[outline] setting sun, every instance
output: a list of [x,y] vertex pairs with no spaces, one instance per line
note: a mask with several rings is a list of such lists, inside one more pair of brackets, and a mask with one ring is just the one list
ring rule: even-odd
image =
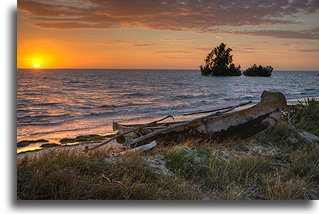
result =
[[34,68],[39,68],[40,66],[40,64],[38,63],[34,63]]

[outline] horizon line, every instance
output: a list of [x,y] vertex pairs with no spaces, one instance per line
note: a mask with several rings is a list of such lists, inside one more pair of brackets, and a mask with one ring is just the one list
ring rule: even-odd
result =
[[[18,70],[26,69],[35,70],[64,70],[62,69],[69,70],[77,70],[75,69],[82,70],[185,70],[200,71],[200,69],[186,69],[163,68],[15,68]],[[301,71],[306,72],[308,71],[319,72],[319,70],[273,70],[276,71]],[[240,71],[246,71],[244,70],[246,69],[242,70]]]

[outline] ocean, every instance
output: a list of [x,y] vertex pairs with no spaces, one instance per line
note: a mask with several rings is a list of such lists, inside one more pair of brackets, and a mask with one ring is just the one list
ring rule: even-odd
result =
[[234,77],[223,77],[201,76],[199,70],[171,70],[97,69],[18,69],[17,74],[17,141],[26,140],[46,139],[53,143],[58,142],[60,138],[72,137],[89,134],[107,134],[112,133],[112,122],[116,121],[124,124],[145,122],[149,122],[168,115],[173,115],[177,120],[190,119],[181,116],[182,114],[232,105],[251,100],[254,103],[258,103],[263,90],[282,92],[290,102],[295,102],[299,99],[302,100],[307,97],[319,97],[319,79],[318,72],[310,71],[273,71],[272,77],[248,77],[244,76]]

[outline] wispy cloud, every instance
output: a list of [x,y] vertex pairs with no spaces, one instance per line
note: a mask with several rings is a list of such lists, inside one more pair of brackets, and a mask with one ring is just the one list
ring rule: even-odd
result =
[[107,41],[102,44],[107,45],[117,45],[130,46],[143,47],[156,45],[157,44],[147,43],[143,43],[132,41],[115,40],[110,40],[112,41]]
[[182,57],[168,56],[164,56],[164,58],[172,59],[183,60],[195,60],[193,59],[198,60],[200,60],[200,58],[196,57],[198,58],[192,57]]
[[211,51],[212,49],[213,48],[201,47],[195,47],[194,49],[202,51]]
[[170,39],[162,39],[159,41],[170,42],[188,42],[197,40],[199,40],[194,38],[186,39],[180,38],[172,39],[174,38]]
[[153,53],[175,53],[173,54],[178,53],[188,53],[186,54],[191,53],[193,53],[189,51],[177,50],[170,51],[172,50],[168,50],[166,51],[157,51]]
[[238,47],[234,47],[233,50],[234,52],[245,53],[254,53],[264,51],[263,49],[251,47],[244,47],[246,48]]
[[299,52],[312,53],[319,53],[317,48],[310,48],[308,49],[298,49],[295,51]]
[[236,31],[231,33],[242,35],[264,36],[267,36],[277,38],[285,38],[290,39],[288,38],[301,39],[306,39],[313,40],[318,39],[318,32],[314,32],[311,28],[310,30],[297,31],[279,30],[269,30],[249,31]]
[[269,44],[269,41],[253,41],[249,43],[256,44]]
[[[128,0],[75,0],[69,1],[54,0],[50,1],[30,0],[18,0],[18,6],[19,10],[28,13],[34,25],[42,28],[59,29],[77,29],[81,28],[96,29],[127,28],[139,28],[174,31],[188,31],[202,33],[225,33],[217,28],[221,26],[257,26],[264,25],[268,26],[266,30],[236,31],[230,31],[226,33],[245,35],[266,36],[281,38],[312,39],[318,40],[318,31],[306,30],[295,31],[283,30],[279,31],[271,28],[272,25],[298,24],[302,24],[299,18],[300,14],[312,14],[318,11],[319,5],[317,0],[269,0],[265,1],[245,0],[231,0],[227,1],[215,0],[189,0],[185,1],[175,0],[170,1],[164,0],[138,0],[134,1]],[[177,41],[187,41],[185,40],[174,40]]]

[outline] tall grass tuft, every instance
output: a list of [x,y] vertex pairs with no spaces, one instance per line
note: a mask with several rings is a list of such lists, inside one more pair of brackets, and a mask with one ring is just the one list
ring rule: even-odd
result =
[[25,159],[18,162],[17,183],[17,195],[18,199],[26,199],[30,200],[39,199],[45,199],[50,200],[54,199],[65,200],[92,199],[142,199],[146,200],[167,199],[180,199],[191,200],[198,199],[202,197],[201,193],[198,187],[176,177],[171,178],[156,174],[137,156],[131,156],[112,164],[105,162],[103,156],[69,152],[53,152],[44,154],[35,159]]
[[210,183],[213,188],[222,188],[234,182],[243,185],[254,183],[258,182],[261,175],[267,173],[271,171],[271,165],[272,161],[271,157],[263,157],[246,156],[242,157],[236,158],[231,158],[226,161],[222,161],[217,158],[212,158],[211,161],[209,171],[210,169]]
[[318,136],[319,136],[319,101],[314,98],[310,99],[309,98],[305,100],[305,105],[300,108],[297,109],[294,119],[295,122],[299,128],[307,131]]
[[270,200],[288,200],[299,199],[303,199],[307,189],[306,182],[303,180],[299,178],[288,179],[284,176],[279,173],[277,173],[265,177],[263,181],[263,183],[265,194],[265,199]]
[[290,159],[290,170],[293,175],[300,177],[305,177],[310,179],[319,180],[319,150],[318,146],[317,146],[313,144],[306,144],[303,148],[295,151],[291,154]]

